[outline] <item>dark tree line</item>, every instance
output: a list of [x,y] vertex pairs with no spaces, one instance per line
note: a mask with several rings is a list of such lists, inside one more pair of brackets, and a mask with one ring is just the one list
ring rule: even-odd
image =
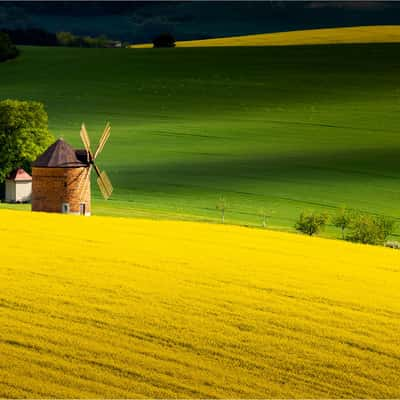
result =
[[13,43],[10,38],[6,33],[0,32],[0,62],[15,58],[19,54],[17,49]]
[[28,29],[3,29],[2,31],[8,34],[13,43],[20,45],[27,45],[50,46],[54,46],[58,45],[57,37],[56,34],[48,32],[42,29],[36,28],[30,28]]
[[7,34],[10,38],[12,42],[18,45],[47,46],[58,46],[81,47],[117,47],[114,43],[119,43],[108,39],[105,35],[97,36],[99,37],[81,36],[75,35],[69,32],[62,32],[54,33],[38,28],[31,28],[27,29],[3,29],[2,32]]

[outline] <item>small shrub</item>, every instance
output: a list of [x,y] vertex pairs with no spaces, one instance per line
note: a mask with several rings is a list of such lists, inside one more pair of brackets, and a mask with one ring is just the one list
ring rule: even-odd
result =
[[385,247],[387,247],[395,249],[400,249],[400,242],[394,241],[389,241],[385,243]]
[[320,232],[325,226],[329,219],[328,215],[324,213],[306,212],[303,211],[300,215],[298,220],[295,225],[296,229],[301,232],[307,234],[311,236],[315,234]]

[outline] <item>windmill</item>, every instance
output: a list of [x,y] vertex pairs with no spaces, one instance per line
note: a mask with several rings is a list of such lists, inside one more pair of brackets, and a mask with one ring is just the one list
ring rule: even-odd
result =
[[91,215],[91,199],[90,176],[93,168],[97,175],[97,183],[104,198],[108,199],[113,192],[113,188],[105,171],[101,171],[96,163],[96,159],[103,149],[110,135],[110,124],[107,123],[95,152],[91,150],[89,137],[84,124],[82,124],[80,134],[85,148],[76,150],[61,138],[48,147],[46,151],[38,157],[32,165],[32,211],[63,213],[87,216]]
[[[103,149],[110,135],[111,125],[107,123],[98,144],[96,151],[93,153],[90,146],[90,140],[84,123],[82,123],[80,132],[80,136],[84,145],[86,153],[87,163],[88,167],[83,179],[81,186],[83,192],[87,189],[90,178],[92,168],[94,169],[97,175],[97,183],[101,192],[103,197],[107,200],[111,195],[113,191],[112,185],[105,171],[101,171],[95,162],[98,156]],[[84,197],[82,192],[81,197]]]

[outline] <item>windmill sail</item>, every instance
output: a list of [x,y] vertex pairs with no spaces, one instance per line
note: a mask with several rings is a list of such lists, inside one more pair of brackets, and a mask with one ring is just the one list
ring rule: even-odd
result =
[[90,146],[90,140],[84,124],[82,124],[80,134],[81,139],[83,143],[87,153],[87,161],[90,162],[93,157],[92,156],[92,152]]
[[102,171],[100,176],[104,186],[105,187],[108,194],[108,197],[110,197],[113,191],[113,188],[111,183],[108,177],[108,176],[105,171]]
[[109,123],[107,123],[102,135],[100,139],[98,147],[94,154],[93,158],[96,159],[96,158],[100,153],[104,147],[104,146],[108,139],[110,135],[110,133],[111,127]]
[[86,150],[88,158],[88,170],[87,177],[85,177],[82,186],[82,192],[87,185],[88,178],[90,180],[90,174],[92,167],[95,171],[97,175],[97,183],[102,194],[104,199],[108,199],[111,195],[113,191],[113,188],[109,178],[105,171],[101,172],[95,161],[97,157],[103,149],[110,135],[111,125],[107,123],[100,139],[99,144],[94,154],[92,152],[90,146],[90,140],[88,135],[84,124],[82,124],[80,134],[81,138]]

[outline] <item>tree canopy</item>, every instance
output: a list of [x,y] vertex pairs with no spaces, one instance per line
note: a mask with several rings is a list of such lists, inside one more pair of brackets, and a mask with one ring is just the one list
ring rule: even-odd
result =
[[311,236],[320,232],[320,230],[324,228],[329,219],[328,215],[323,213],[309,212],[305,212],[303,211],[295,225],[295,227],[298,231],[302,232]]
[[31,101],[4,100],[0,102],[0,182],[3,182],[7,175],[15,168],[20,166],[29,171],[31,162],[33,161],[54,141],[54,137],[49,133],[48,126],[48,117],[43,104]]
[[154,48],[171,47],[175,47],[175,39],[173,35],[169,33],[162,33],[153,39],[153,44]]

